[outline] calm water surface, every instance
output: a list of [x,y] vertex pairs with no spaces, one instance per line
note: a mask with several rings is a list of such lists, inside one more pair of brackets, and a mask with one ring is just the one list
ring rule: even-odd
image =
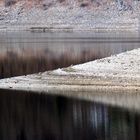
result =
[[113,107],[103,104],[94,102],[90,102],[82,100],[66,98],[61,96],[53,96],[40,94],[33,94],[28,92],[13,91],[9,91],[1,90],[0,93],[0,140],[140,140],[140,112],[136,112],[133,110],[127,110],[115,107]]
[[16,32],[5,32],[0,34],[0,78],[10,77],[12,76],[28,74],[50,70],[68,66],[82,63],[100,58],[101,58],[129,50],[140,47],[140,38],[139,34],[135,34],[129,33],[130,34],[118,33],[62,33],[44,33]]

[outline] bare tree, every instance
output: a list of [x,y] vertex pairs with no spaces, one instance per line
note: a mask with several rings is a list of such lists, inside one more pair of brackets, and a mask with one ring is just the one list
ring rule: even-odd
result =
[[10,6],[15,4],[16,2],[16,0],[5,0],[5,6]]
[[123,11],[129,10],[133,10],[132,5],[132,0],[125,0],[127,1],[123,0],[116,0],[118,9],[121,10],[125,10]]

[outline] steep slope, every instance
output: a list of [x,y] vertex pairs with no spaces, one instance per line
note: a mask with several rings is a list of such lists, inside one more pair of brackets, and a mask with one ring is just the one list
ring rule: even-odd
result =
[[29,0],[25,1],[23,0],[19,1],[13,0],[4,0],[6,1],[1,1],[0,8],[0,27],[1,29],[12,30],[21,30],[30,29],[33,27],[44,27],[48,29],[60,28],[64,29],[65,28],[77,30],[92,30],[90,29],[97,30],[138,30],[139,28],[139,20],[140,2],[138,1],[129,2],[127,1],[124,2],[119,0],[120,1],[100,0],[45,0]]

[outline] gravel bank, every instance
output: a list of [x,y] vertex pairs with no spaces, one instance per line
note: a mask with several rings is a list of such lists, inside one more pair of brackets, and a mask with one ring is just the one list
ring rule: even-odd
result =
[[116,3],[112,1],[111,3],[103,5],[97,8],[89,7],[83,7],[67,5],[56,3],[56,4],[46,8],[45,9],[40,6],[35,6],[28,8],[26,8],[25,4],[22,0],[22,2],[19,2],[13,6],[7,7],[2,6],[4,5],[0,5],[0,30],[7,31],[17,31],[21,30],[38,31],[125,31],[138,31],[139,29],[139,20],[140,2],[138,1],[134,1],[132,5],[134,9],[128,10],[118,10]]

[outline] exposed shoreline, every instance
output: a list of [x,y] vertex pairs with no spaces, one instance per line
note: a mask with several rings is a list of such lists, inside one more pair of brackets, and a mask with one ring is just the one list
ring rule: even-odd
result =
[[125,32],[123,31],[128,32],[140,32],[139,28],[138,26],[134,24],[134,25],[130,26],[132,25],[124,26],[126,25],[122,26],[118,25],[114,27],[115,26],[101,27],[103,26],[99,27],[95,27],[87,28],[89,27],[84,28],[80,27],[80,28],[68,26],[65,27],[61,26],[57,27],[47,26],[43,26],[39,25],[35,26],[34,25],[28,26],[29,25],[23,26],[22,25],[16,26],[0,26],[0,31],[3,32],[14,32],[12,31],[17,32],[21,31],[32,32],[40,32],[38,33],[43,32]]

